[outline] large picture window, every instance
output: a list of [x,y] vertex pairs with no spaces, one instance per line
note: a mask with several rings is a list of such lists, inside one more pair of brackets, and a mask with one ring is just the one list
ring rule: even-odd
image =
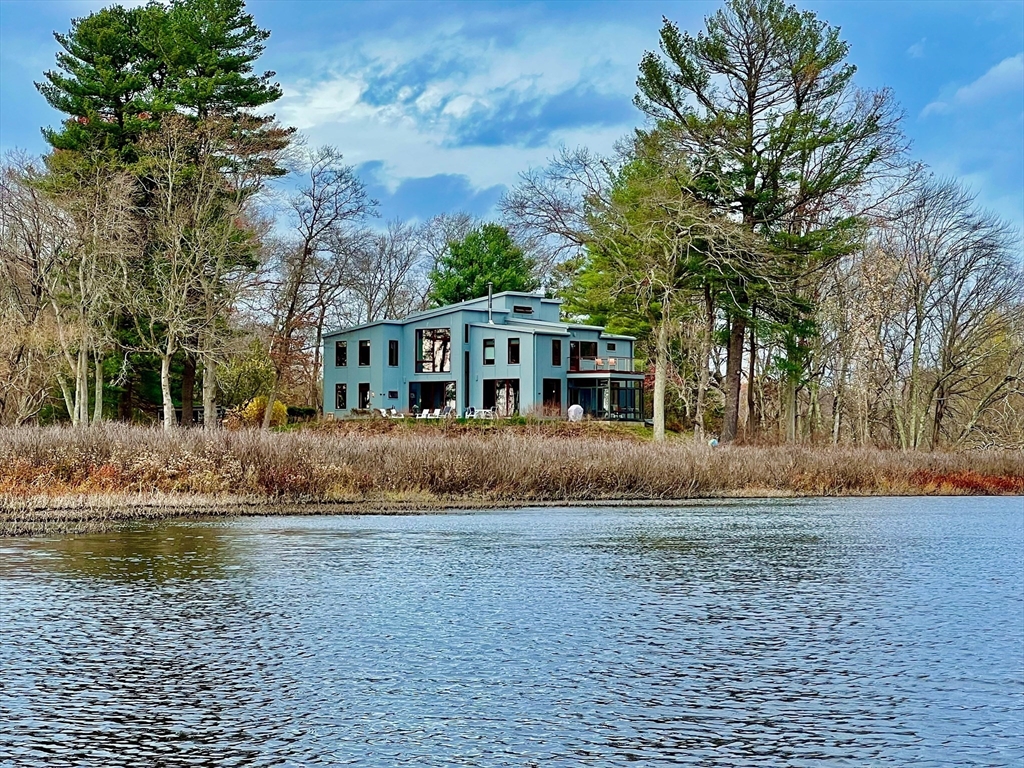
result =
[[508,364],[520,364],[520,338],[508,338],[508,347],[507,351],[508,355]]
[[342,367],[347,366],[347,341],[335,341],[335,367]]
[[451,368],[451,331],[447,328],[440,328],[436,329],[416,329],[416,365],[415,369],[417,373],[430,373],[449,372]]
[[335,410],[343,410],[347,408],[347,383],[337,383],[335,386]]
[[520,384],[519,379],[484,379],[483,384],[483,408],[488,409],[493,409],[497,415],[505,417],[510,416],[518,412],[520,399]]
[[358,362],[359,366],[370,366],[370,340],[360,340],[358,344],[358,352],[359,358]]

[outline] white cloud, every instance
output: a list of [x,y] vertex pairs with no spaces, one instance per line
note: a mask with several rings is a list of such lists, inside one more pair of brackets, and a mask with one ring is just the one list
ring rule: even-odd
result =
[[1008,93],[1024,93],[1024,53],[1020,53],[1015,56],[1006,58],[991,68],[984,74],[973,82],[959,88],[950,97],[938,99],[928,104],[921,113],[922,118],[934,113],[947,113],[959,107],[975,105]]
[[494,111],[500,104],[551,97],[579,85],[618,99],[629,109],[637,63],[650,41],[638,31],[610,25],[586,24],[573,29],[534,26],[503,42],[475,34],[448,19],[431,29],[404,30],[361,40],[346,40],[345,46],[323,53],[302,68],[302,80],[282,81],[285,96],[273,107],[284,123],[301,128],[314,143],[331,143],[342,149],[350,163],[385,160],[379,180],[393,191],[405,179],[443,174],[463,174],[478,189],[514,183],[520,170],[546,162],[560,144],[586,144],[598,151],[607,151],[640,117],[628,125],[587,128],[552,129],[542,140],[523,147],[511,142],[490,146],[459,143],[456,139],[463,120]]
[[916,59],[924,57],[925,51],[925,46],[927,38],[921,38],[921,39],[909,47],[906,52],[908,56]]

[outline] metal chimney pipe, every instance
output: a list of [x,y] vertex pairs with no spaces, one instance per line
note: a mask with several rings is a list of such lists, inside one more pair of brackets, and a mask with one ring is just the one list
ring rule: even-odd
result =
[[493,298],[493,282],[489,280],[487,284],[488,286],[488,323],[493,324],[492,312]]

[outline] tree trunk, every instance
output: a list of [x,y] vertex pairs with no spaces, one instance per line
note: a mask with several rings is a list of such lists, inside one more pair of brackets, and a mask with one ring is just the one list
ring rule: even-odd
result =
[[191,428],[193,424],[194,412],[194,399],[197,358],[192,352],[185,355],[181,389],[182,414],[181,425],[186,428]]
[[665,401],[668,361],[668,324],[665,318],[658,324],[656,345],[654,395],[653,406],[654,440],[659,442],[665,440]]
[[702,335],[701,342],[697,396],[694,417],[694,429],[695,439],[702,442],[705,436],[704,425],[706,405],[706,396],[710,379],[710,359],[714,328],[714,306],[709,284],[705,284],[704,289],[705,311],[705,325]]
[[786,375],[783,382],[780,395],[784,438],[786,443],[795,443],[797,428],[797,386],[790,375]]
[[750,324],[750,334],[749,361],[747,383],[747,407],[748,411],[747,424],[747,436],[754,439],[759,431],[759,417],[756,405],[755,379],[756,359],[756,336],[754,322]]
[[88,351],[87,346],[83,341],[78,353],[76,384],[76,405],[77,411],[75,425],[84,427],[89,425]]
[[733,317],[731,321],[729,341],[727,352],[725,399],[725,407],[722,434],[722,442],[726,443],[734,440],[737,434],[740,396],[743,349],[746,327],[745,317]]
[[94,362],[95,366],[94,379],[95,396],[93,418],[93,423],[97,424],[103,421],[103,389],[104,377],[102,356],[98,350],[94,350]]
[[273,413],[273,407],[278,390],[280,378],[280,373],[275,370],[272,386],[269,393],[263,418],[262,427],[263,430],[269,430]]
[[164,423],[163,428],[167,431],[173,430],[176,425],[176,420],[175,411],[171,394],[170,377],[170,369],[173,352],[169,352],[165,351],[161,356],[161,388],[163,405]]
[[69,417],[70,417],[74,426],[77,407],[74,395],[71,390],[69,382],[63,372],[58,374],[58,382],[62,393]]
[[203,420],[205,429],[215,429],[219,427],[216,409],[216,381],[215,364],[208,358],[203,360],[202,379],[203,403]]

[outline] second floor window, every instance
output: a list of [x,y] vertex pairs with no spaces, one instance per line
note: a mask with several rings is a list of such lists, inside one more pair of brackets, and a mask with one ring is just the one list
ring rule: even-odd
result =
[[340,367],[347,366],[347,341],[336,341],[335,346],[335,366]]
[[447,372],[451,370],[451,330],[447,328],[439,328],[435,329],[416,329],[416,373],[424,373]]
[[370,366],[370,340],[359,340],[359,366]]
[[399,344],[398,340],[389,340],[388,364],[392,367],[397,367],[399,364]]
[[483,344],[483,365],[493,365],[495,362],[495,339],[484,339]]
[[508,341],[508,364],[520,364],[520,338],[510,338]]
[[562,343],[560,339],[553,339],[551,343],[551,362],[552,366],[559,367],[562,365]]

